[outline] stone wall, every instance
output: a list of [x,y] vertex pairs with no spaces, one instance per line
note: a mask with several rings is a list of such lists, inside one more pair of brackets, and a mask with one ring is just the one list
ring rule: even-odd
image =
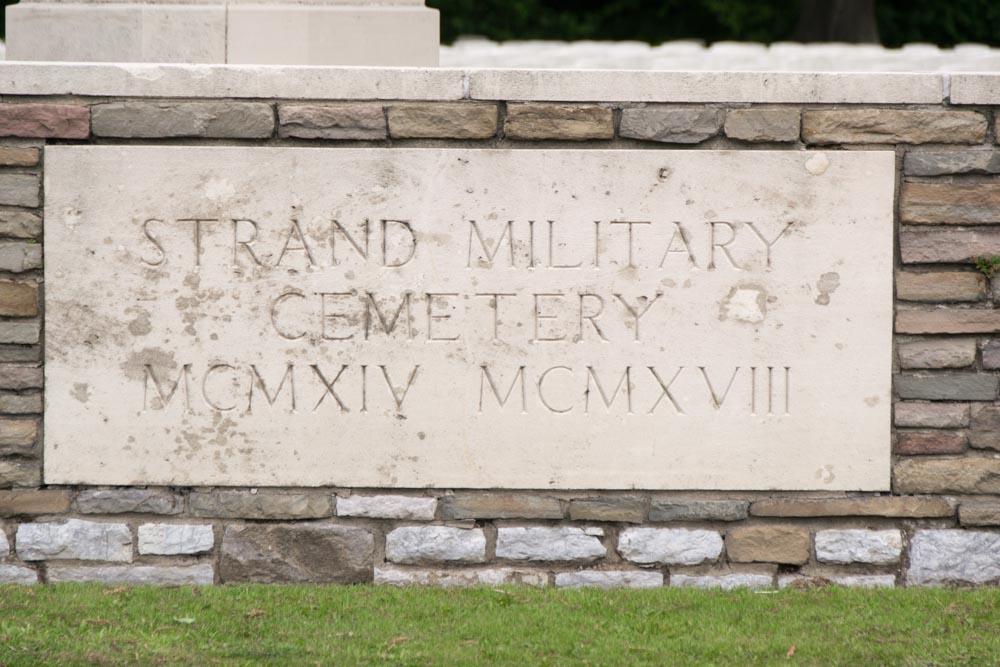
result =
[[[667,73],[591,76],[580,73],[480,73],[325,70],[328,80],[303,70],[293,84],[277,82],[274,74],[219,69],[2,66],[0,70],[0,536],[0,582],[98,581],[136,583],[312,582],[457,585],[515,583],[564,586],[715,587],[803,585],[818,577],[851,586],[985,584],[1000,581],[1000,312],[994,309],[996,287],[975,265],[975,258],[1000,254],[1000,160],[997,87],[989,77],[922,76],[820,78],[792,74],[691,80]],[[44,146],[64,143],[289,146],[460,146],[486,149],[528,147],[754,150],[894,149],[898,163],[893,473],[892,493],[496,491],[263,488],[102,488],[45,486],[42,471]]]

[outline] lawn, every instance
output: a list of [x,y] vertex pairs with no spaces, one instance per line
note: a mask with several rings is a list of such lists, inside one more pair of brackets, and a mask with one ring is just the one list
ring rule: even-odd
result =
[[668,589],[633,591],[565,590],[520,588],[434,589],[371,587],[244,586],[158,588],[64,584],[34,587],[0,586],[0,665],[392,665],[1000,665],[1000,590],[857,590],[832,587],[812,590],[713,592]]

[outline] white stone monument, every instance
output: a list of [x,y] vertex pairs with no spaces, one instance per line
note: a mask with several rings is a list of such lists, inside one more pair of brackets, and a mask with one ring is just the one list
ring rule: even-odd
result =
[[423,0],[270,0],[266,3],[243,0],[146,0],[142,2],[39,0],[23,0],[7,8],[7,56],[8,60],[315,65],[376,66],[434,66],[438,65],[439,31],[438,11],[424,6]]

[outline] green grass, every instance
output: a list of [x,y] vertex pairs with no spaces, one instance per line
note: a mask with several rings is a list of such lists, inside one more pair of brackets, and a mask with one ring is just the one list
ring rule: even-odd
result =
[[512,588],[459,590],[356,587],[248,586],[157,588],[65,584],[39,587],[0,586],[0,665],[447,665],[1000,665],[1000,592],[996,590],[852,590],[833,587],[809,591],[711,592],[684,590],[613,591]]

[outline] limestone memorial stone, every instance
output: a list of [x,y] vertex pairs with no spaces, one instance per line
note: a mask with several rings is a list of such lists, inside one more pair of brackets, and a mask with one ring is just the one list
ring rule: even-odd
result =
[[885,490],[889,489],[894,152],[305,148],[190,146],[49,146],[45,150],[45,481],[50,484],[625,489]]

